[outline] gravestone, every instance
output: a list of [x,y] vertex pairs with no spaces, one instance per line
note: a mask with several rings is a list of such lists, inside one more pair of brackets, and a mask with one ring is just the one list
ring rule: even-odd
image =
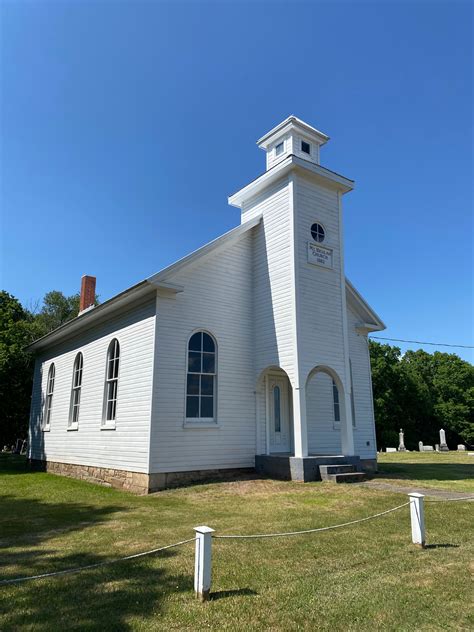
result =
[[399,436],[399,444],[398,451],[406,451],[406,448],[404,442],[404,433],[402,429],[400,429]]
[[396,448],[388,447],[386,449],[387,454],[388,453],[392,453],[397,452],[397,449]]
[[457,450],[460,451],[466,451],[466,446],[464,444],[460,444],[457,446]]
[[449,449],[446,442],[445,433],[444,429],[440,429],[439,433],[440,435],[440,451],[449,451]]
[[440,447],[439,444],[435,444],[435,451],[439,452],[440,451]]
[[434,451],[434,450],[433,446],[427,445],[425,446],[423,446],[422,450],[425,451],[429,452]]
[[420,441],[418,445],[420,453],[421,452],[423,451],[423,443]]

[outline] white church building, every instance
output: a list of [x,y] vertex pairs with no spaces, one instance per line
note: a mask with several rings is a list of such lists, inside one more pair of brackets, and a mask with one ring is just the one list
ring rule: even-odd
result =
[[292,115],[257,141],[266,154],[266,171],[230,197],[228,203],[241,209],[241,224],[182,259],[95,307],[95,277],[82,277],[80,315],[30,345],[36,357],[30,424],[29,453],[31,463],[56,473],[88,479],[142,493],[222,474],[232,477],[249,468],[278,477],[306,481],[327,478],[348,480],[376,467],[376,442],[367,333],[384,329],[385,325],[345,276],[342,200],[354,188],[354,182],[320,165],[320,150],[329,137]]

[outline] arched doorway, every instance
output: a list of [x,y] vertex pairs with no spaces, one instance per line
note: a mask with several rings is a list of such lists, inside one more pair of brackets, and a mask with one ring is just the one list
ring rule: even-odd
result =
[[345,419],[345,402],[343,385],[337,373],[328,366],[317,366],[310,373],[306,382],[306,409],[308,440],[308,453],[314,455],[338,455],[343,453],[341,433]]
[[292,394],[289,378],[285,371],[278,367],[272,366],[262,371],[257,383],[258,438],[259,448],[259,454],[293,454]]

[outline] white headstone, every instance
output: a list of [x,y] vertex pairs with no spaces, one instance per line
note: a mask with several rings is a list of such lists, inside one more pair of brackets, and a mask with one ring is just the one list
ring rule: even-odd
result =
[[404,433],[402,429],[400,429],[399,436],[399,444],[398,451],[406,451],[406,448],[404,442]]
[[466,450],[466,446],[464,444],[460,444],[457,446],[457,450],[460,451],[464,451]]
[[444,429],[440,429],[439,433],[440,437],[440,451],[449,451],[449,449],[446,443],[446,440],[445,433]]
[[434,451],[434,450],[433,446],[429,445],[425,445],[427,446],[423,446],[423,451],[427,451],[429,452]]
[[419,451],[422,452],[423,450],[423,443],[420,441],[418,445],[419,447]]
[[386,449],[387,454],[388,453],[393,453],[397,452],[397,449],[396,448],[388,447]]

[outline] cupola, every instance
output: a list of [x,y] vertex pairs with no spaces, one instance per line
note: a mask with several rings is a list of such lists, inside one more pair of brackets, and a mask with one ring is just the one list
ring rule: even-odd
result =
[[296,117],[291,115],[257,141],[258,146],[266,151],[266,165],[267,171],[290,155],[294,155],[318,165],[320,164],[320,147],[328,141],[329,137]]

